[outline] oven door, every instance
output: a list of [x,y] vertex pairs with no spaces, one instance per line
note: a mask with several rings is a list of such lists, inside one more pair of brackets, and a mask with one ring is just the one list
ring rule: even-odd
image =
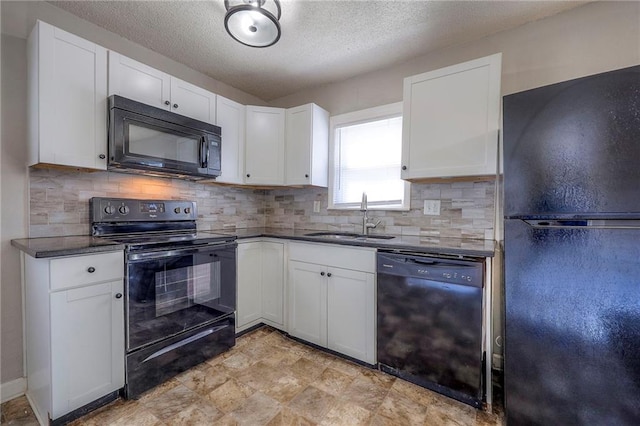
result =
[[127,257],[127,350],[132,351],[197,327],[217,320],[234,313],[236,301],[236,242],[193,248],[135,253],[129,253]]

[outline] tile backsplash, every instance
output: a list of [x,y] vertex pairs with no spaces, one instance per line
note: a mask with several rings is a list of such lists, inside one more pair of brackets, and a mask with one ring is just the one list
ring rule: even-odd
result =
[[[158,199],[181,199],[196,200],[198,207],[198,230],[215,230],[269,226],[277,228],[355,231],[360,230],[362,214],[358,211],[327,210],[328,192],[327,188],[289,188],[264,190],[244,188],[110,172],[85,172],[32,168],[30,172],[30,237],[74,235],[90,234],[89,199],[93,197],[112,197]],[[369,216],[381,220],[381,224],[372,232],[393,234],[484,239],[494,239],[495,193],[495,182],[468,182],[411,184],[411,211],[370,211]],[[425,216],[422,210],[424,199],[441,200],[441,212],[439,216]],[[320,201],[320,213],[313,213],[313,201]]]
[[90,234],[89,199],[93,197],[110,197],[156,199],[182,199],[197,201],[198,215],[197,225],[199,230],[215,230],[265,226],[265,216],[263,206],[265,191],[199,183],[176,179],[159,178],[112,172],[82,172],[32,168],[30,172],[30,237],[38,237],[72,235],[86,235]]
[[[433,237],[447,237],[481,239],[494,239],[495,205],[495,182],[469,182],[411,184],[411,209],[407,211],[369,211],[369,217],[381,220],[380,226],[370,232],[403,235],[413,235]],[[311,188],[297,189],[293,188],[268,191],[265,195],[266,226],[280,228],[328,230],[337,230],[349,232],[360,232],[362,224],[362,213],[358,210],[327,210],[328,200],[328,190],[324,188]],[[436,216],[423,215],[423,203],[425,199],[441,201],[440,215]],[[319,213],[313,213],[313,201],[320,201],[321,208]]]

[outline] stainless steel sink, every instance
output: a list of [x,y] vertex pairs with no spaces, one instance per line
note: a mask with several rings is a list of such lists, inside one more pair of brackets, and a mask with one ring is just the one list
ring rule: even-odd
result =
[[371,234],[366,236],[361,236],[367,239],[378,239],[387,240],[395,238],[395,236],[383,235],[375,234]]
[[351,239],[355,240],[358,239],[362,240],[367,239],[381,239],[386,240],[395,238],[394,236],[382,235],[375,234],[369,235],[345,232],[329,232],[325,231],[323,232],[314,232],[305,234],[305,236],[320,237],[324,238],[337,239]]

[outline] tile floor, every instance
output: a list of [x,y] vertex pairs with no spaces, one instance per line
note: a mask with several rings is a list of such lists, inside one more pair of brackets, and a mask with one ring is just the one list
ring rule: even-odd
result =
[[[117,401],[73,422],[72,425],[262,425],[419,425],[486,426],[503,424],[503,414],[498,403],[495,414],[478,411],[466,405],[380,372],[366,368],[301,344],[268,327],[263,327],[239,338],[235,347],[226,353],[212,359],[147,392],[138,401]],[[21,397],[2,404],[2,425],[37,425],[36,420],[25,398]]]

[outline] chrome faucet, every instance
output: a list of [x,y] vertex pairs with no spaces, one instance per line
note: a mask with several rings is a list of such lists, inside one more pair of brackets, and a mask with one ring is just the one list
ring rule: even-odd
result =
[[363,212],[362,227],[362,235],[368,236],[369,232],[369,229],[376,228],[381,222],[381,220],[378,220],[374,223],[370,222],[367,213],[367,196],[365,192],[363,192],[361,206],[360,211]]

